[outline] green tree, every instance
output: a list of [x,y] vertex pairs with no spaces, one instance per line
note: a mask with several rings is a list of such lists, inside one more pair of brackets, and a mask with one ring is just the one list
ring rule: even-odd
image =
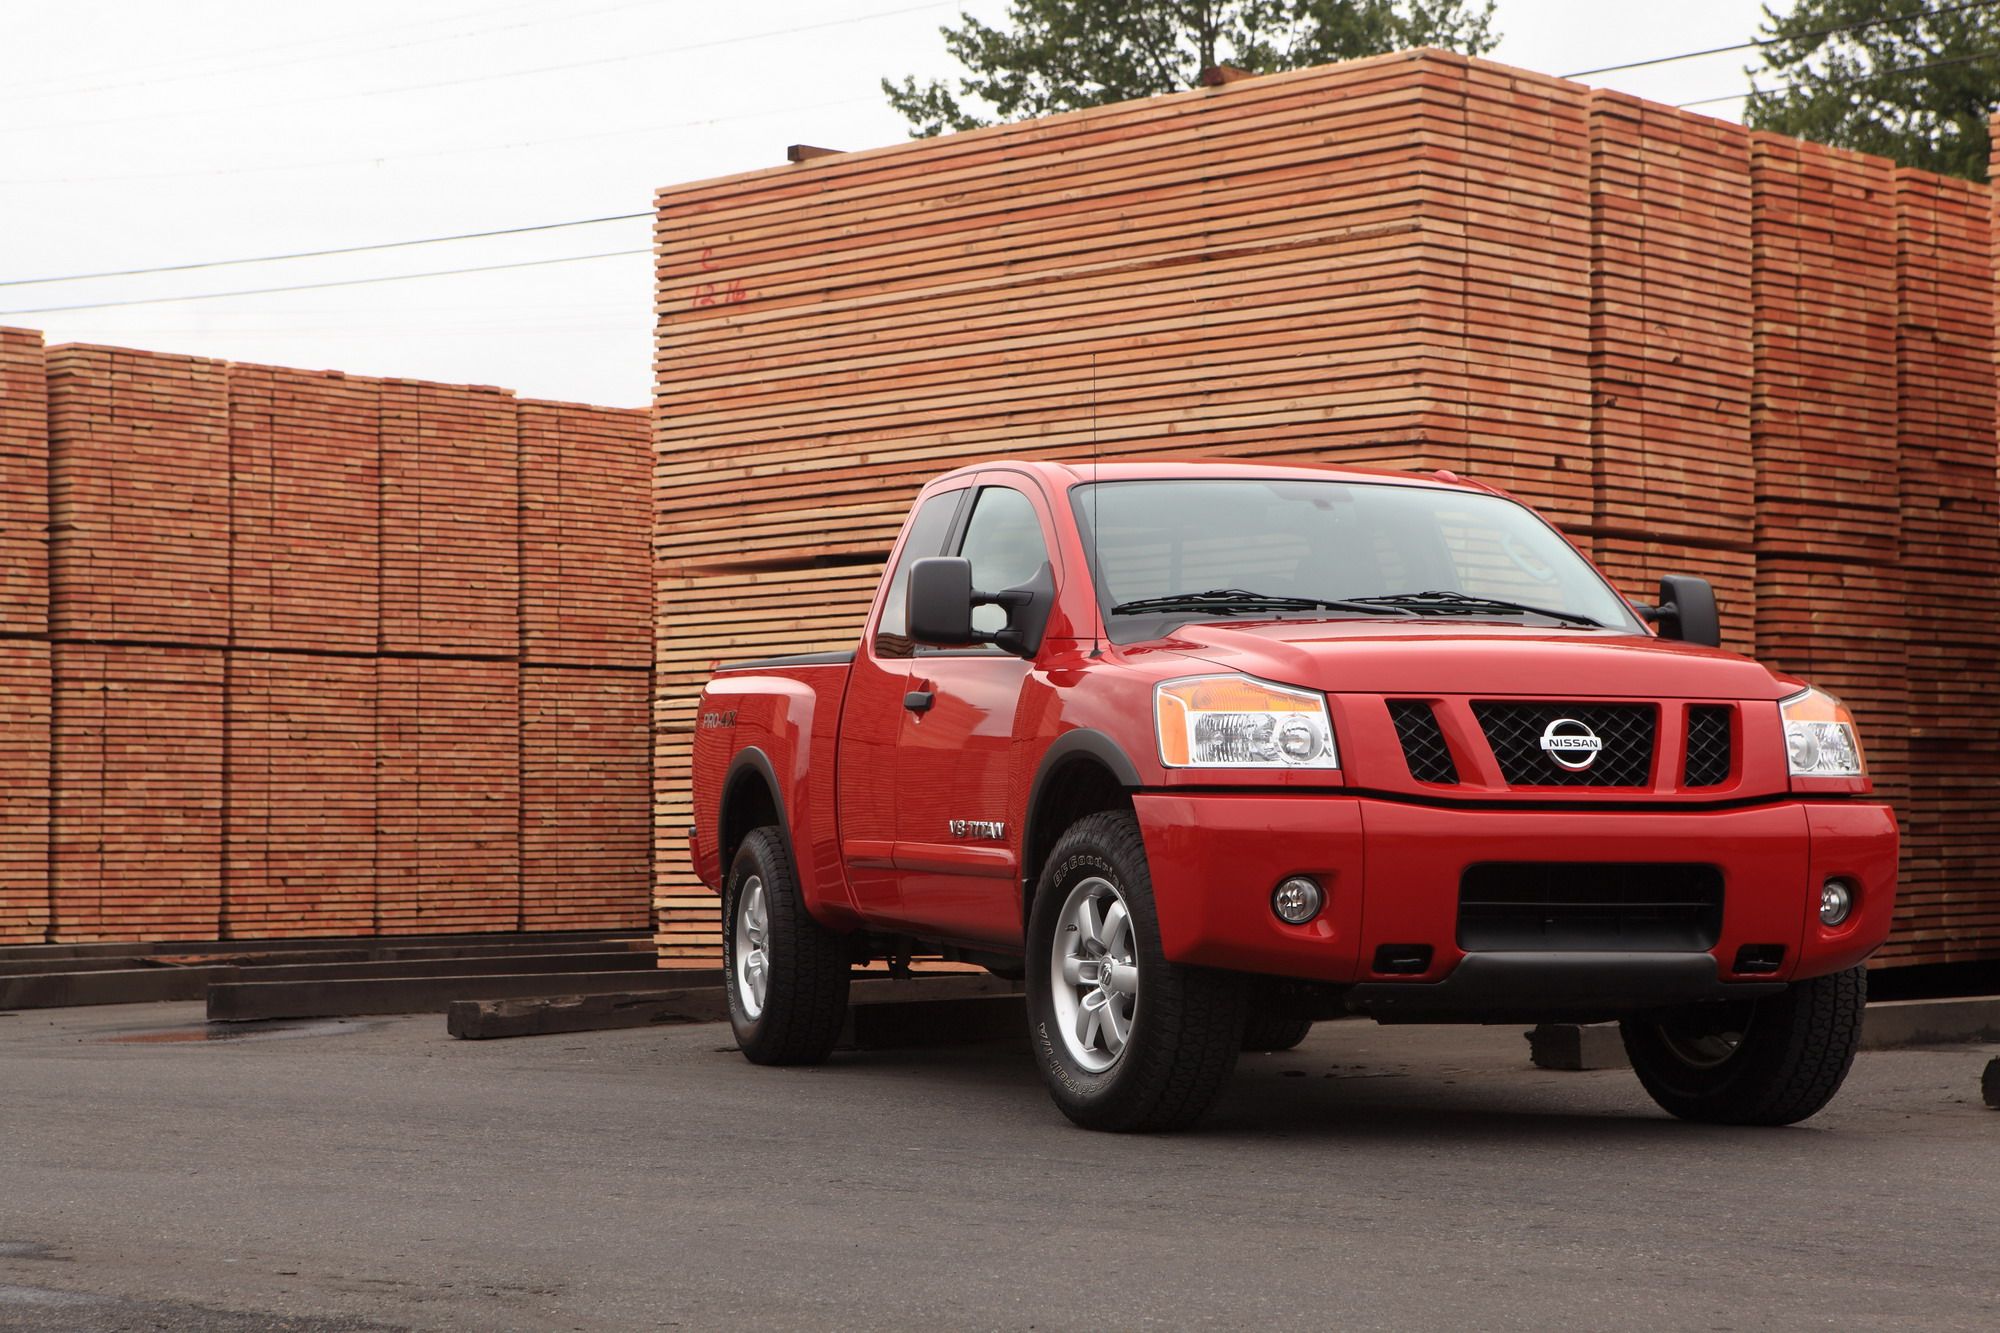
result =
[[1944,0],[1801,0],[1783,17],[1767,5],[1760,36],[1769,42],[1762,54],[1769,71],[1758,79],[1773,89],[1751,95],[1745,113],[1749,125],[1891,158],[1901,164],[1980,181],[1987,180],[1988,117],[2000,100],[2000,4]]
[[1491,28],[1494,0],[1012,0],[1004,27],[993,27],[961,12],[962,26],[941,28],[947,49],[966,71],[953,88],[940,80],[881,80],[891,105],[909,120],[915,138],[1191,88],[1204,68],[1222,63],[1259,74],[1428,45],[1479,55],[1499,40]]

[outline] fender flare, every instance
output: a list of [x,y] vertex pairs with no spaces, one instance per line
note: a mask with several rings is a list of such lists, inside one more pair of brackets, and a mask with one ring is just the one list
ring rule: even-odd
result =
[[770,794],[777,813],[780,831],[788,847],[792,841],[789,815],[786,808],[784,791],[777,778],[775,769],[766,753],[757,745],[743,747],[732,759],[721,784],[716,815],[715,846],[717,855],[723,862],[719,870],[725,878],[729,872],[724,844],[728,804],[733,793],[746,772],[752,772],[761,777]]
[[1138,770],[1124,750],[1109,735],[1091,728],[1075,728],[1062,733],[1043,754],[1031,785],[1022,823],[1021,857],[1023,903],[1031,896],[1035,886],[1029,880],[1028,868],[1036,834],[1035,816],[1049,779],[1064,765],[1082,756],[1093,759],[1110,771],[1118,783],[1129,791],[1142,786]]

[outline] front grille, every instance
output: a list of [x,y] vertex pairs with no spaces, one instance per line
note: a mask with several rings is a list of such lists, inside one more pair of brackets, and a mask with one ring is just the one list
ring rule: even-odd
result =
[[1389,700],[1388,706],[1412,777],[1421,782],[1437,784],[1456,784],[1458,780],[1455,764],[1430,703],[1422,700]]
[[[1512,786],[1641,787],[1649,783],[1656,728],[1656,710],[1653,705],[1476,701],[1472,706],[1507,783]],[[1588,767],[1580,769],[1565,768],[1542,745],[1544,734],[1557,721],[1578,723],[1599,739],[1600,747]],[[1576,727],[1559,729],[1559,734],[1582,734]]]
[[1545,950],[1702,951],[1712,948],[1719,937],[1723,908],[1723,877],[1713,865],[1670,863],[1484,863],[1467,868],[1461,879],[1457,943],[1467,951]]
[[1727,781],[1731,770],[1731,711],[1727,706],[1691,706],[1688,716],[1687,739],[1682,786],[1689,788],[1716,786]]

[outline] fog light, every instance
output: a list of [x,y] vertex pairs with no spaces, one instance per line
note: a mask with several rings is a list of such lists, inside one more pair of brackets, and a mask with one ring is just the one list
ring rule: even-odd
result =
[[1274,892],[1272,899],[1273,912],[1282,920],[1290,924],[1299,925],[1310,921],[1319,913],[1324,903],[1324,892],[1313,879],[1299,876],[1284,880]]
[[1837,879],[1828,879],[1823,886],[1819,913],[1821,921],[1828,926],[1838,926],[1848,918],[1853,904],[1853,894],[1848,885]]

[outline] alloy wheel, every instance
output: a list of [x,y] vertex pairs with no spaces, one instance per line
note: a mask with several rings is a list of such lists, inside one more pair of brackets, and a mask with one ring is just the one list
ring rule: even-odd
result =
[[765,886],[760,876],[751,875],[741,884],[734,928],[734,949],[737,993],[746,1018],[755,1020],[764,1008],[769,980],[769,925]]
[[1106,878],[1093,876],[1080,881],[1069,891],[1058,921],[1050,971],[1055,1017],[1070,1057],[1087,1072],[1102,1073],[1117,1063],[1129,1043],[1138,1003],[1140,975],[1136,957],[1136,940],[1128,906],[1118,888]]

